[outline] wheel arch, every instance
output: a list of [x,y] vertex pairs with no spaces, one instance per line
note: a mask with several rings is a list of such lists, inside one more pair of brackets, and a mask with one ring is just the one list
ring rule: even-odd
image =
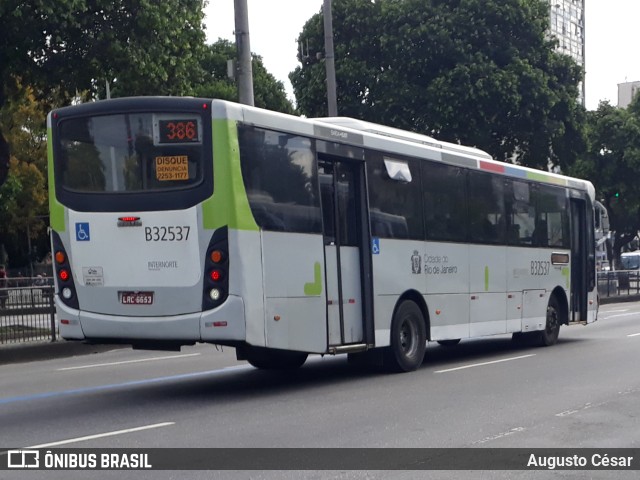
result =
[[559,307],[561,318],[561,324],[567,325],[569,321],[569,303],[566,292],[564,289],[559,286],[557,286],[551,293],[550,299],[555,297]]
[[422,295],[417,291],[412,289],[404,292],[398,299],[395,305],[392,318],[395,316],[397,310],[400,304],[405,300],[410,300],[417,304],[422,314],[424,322],[427,340],[431,341],[430,319],[428,310],[427,305]]

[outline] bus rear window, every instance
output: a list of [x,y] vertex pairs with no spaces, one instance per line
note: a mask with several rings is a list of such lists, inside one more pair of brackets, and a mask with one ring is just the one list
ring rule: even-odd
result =
[[199,114],[175,113],[130,113],[69,118],[59,123],[58,140],[59,153],[56,167],[58,180],[66,190],[78,192],[102,192],[107,193],[178,189],[192,186],[201,182],[203,175],[203,132],[202,119]]

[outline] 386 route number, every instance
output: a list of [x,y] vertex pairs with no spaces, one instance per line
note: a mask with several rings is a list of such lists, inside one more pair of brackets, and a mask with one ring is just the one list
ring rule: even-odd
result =
[[187,241],[190,231],[190,226],[150,226],[144,228],[145,236],[145,240],[148,242],[174,242]]

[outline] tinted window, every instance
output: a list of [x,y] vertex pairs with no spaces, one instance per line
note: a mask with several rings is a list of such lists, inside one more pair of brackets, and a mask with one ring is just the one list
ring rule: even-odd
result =
[[635,270],[640,269],[640,255],[631,255],[629,256],[621,256],[621,262],[623,270]]
[[532,238],[536,223],[536,219],[533,187],[528,183],[523,181],[513,180],[507,180],[506,204],[509,220],[507,227],[507,240],[510,245],[533,246]]
[[245,186],[254,218],[260,227],[266,230],[321,233],[321,221],[320,204],[318,196],[317,173],[315,157],[311,139],[289,134],[244,126],[239,127],[241,167]]
[[467,229],[466,184],[464,171],[460,168],[431,162],[423,162],[422,169],[424,186],[424,209],[425,215],[426,237],[433,240],[465,241]]
[[537,191],[536,200],[536,224],[533,233],[533,240],[534,245],[544,247],[570,248],[569,224],[568,201],[565,190],[560,188],[549,185],[540,185]]
[[504,201],[504,177],[476,171],[470,171],[468,175],[468,207],[469,241],[476,243],[504,243],[506,223]]
[[199,183],[202,179],[203,147],[203,131],[202,120],[199,114],[143,113],[105,115],[71,118],[60,122],[58,135],[59,155],[57,159],[57,175],[64,189],[75,192],[132,192],[181,188]]
[[367,152],[367,161],[370,207],[371,228],[373,237],[394,238],[424,239],[424,229],[421,198],[421,187],[419,165],[417,161],[412,159],[393,159],[393,161],[407,166],[411,177],[411,181],[391,179],[384,162],[385,157],[381,153],[373,152]]

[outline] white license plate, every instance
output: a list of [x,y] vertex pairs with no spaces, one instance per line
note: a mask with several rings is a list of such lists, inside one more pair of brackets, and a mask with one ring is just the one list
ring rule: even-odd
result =
[[129,305],[149,305],[153,304],[153,292],[149,291],[141,291],[139,292],[119,292],[120,300],[122,304]]

